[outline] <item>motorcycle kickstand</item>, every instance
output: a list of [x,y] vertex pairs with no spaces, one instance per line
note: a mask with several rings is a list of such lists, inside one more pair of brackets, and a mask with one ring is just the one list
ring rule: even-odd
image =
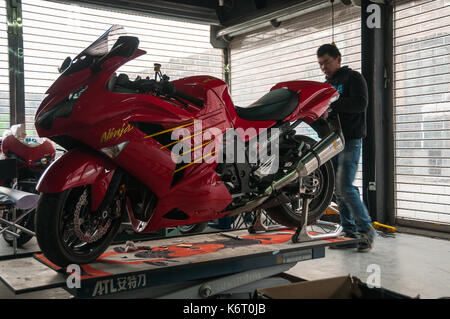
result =
[[268,231],[269,229],[267,226],[263,225],[261,217],[262,217],[262,210],[260,209],[258,210],[256,210],[255,216],[253,221],[251,225],[248,229],[248,232],[252,234],[254,234],[259,231]]
[[291,239],[293,243],[296,243],[308,241],[312,240],[309,236],[307,232],[308,220],[308,216],[309,204],[312,199],[312,197],[304,193],[302,197],[303,201],[302,206],[302,217],[301,215],[300,223]]
[[[299,192],[300,196],[299,201],[303,198],[302,207],[302,213],[300,223],[291,239],[293,243],[305,242],[314,240],[318,240],[328,238],[338,237],[342,231],[342,225],[336,224],[335,231],[324,234],[310,235],[307,230],[308,224],[308,219],[309,207],[310,201],[315,197],[311,194],[307,193],[305,188],[302,183],[302,179],[300,179],[299,184]],[[325,222],[317,221],[318,224]]]

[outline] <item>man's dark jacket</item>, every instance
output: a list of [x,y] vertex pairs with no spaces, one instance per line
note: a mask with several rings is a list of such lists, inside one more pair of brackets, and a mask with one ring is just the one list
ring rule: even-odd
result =
[[332,84],[340,93],[339,99],[333,103],[331,105],[332,112],[338,113],[340,118],[342,128],[345,140],[366,137],[366,113],[368,102],[368,90],[366,81],[360,73],[345,66],[337,70],[330,79],[327,79],[326,83]]

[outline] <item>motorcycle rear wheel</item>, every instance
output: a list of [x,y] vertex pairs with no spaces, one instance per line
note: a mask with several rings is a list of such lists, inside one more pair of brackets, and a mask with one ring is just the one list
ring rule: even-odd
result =
[[[91,212],[90,207],[90,201],[84,202],[84,206],[79,204],[84,193],[88,194],[87,198],[89,198],[90,188],[85,186],[66,190],[59,193],[54,193],[42,194],[38,203],[35,220],[37,241],[44,255],[53,263],[61,267],[65,267],[70,264],[86,264],[94,261],[103,253],[114,238],[121,224],[121,218],[117,218],[110,217],[111,221],[105,233],[97,239],[92,241],[80,239],[80,235],[75,230],[75,211],[79,206],[83,217],[78,219],[82,222],[81,227],[84,225],[90,225],[94,218],[98,221],[100,217],[93,217],[97,212]],[[94,232],[90,234],[95,238],[97,230],[94,229]]]
[[[333,196],[335,183],[335,178],[333,166],[330,160],[317,169],[305,178],[314,179],[318,180],[319,184],[313,198],[309,204],[308,215],[308,225],[315,223],[322,215],[326,210],[331,202]],[[300,205],[295,206],[291,204],[284,204],[265,209],[270,218],[284,226],[291,227],[298,227],[300,224],[303,211],[302,213],[301,202]],[[282,189],[283,192],[290,197],[298,196],[299,184],[298,186],[298,179]],[[310,145],[314,144],[315,140],[306,136],[296,135],[296,138],[298,138]]]

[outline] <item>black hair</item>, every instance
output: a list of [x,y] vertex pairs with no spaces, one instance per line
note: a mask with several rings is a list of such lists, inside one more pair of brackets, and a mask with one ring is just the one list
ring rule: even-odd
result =
[[341,56],[341,54],[337,47],[335,45],[331,44],[325,44],[321,46],[320,46],[317,51],[317,57],[321,57],[326,54],[334,58]]

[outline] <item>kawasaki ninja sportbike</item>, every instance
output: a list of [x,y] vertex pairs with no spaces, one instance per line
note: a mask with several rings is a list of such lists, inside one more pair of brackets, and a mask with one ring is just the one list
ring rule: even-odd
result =
[[[52,164],[40,179],[37,188],[41,193],[36,215],[36,232],[39,245],[47,258],[59,266],[88,263],[100,256],[111,242],[122,222],[129,222],[137,233],[152,232],[161,228],[192,224],[253,211],[262,205],[272,219],[286,226],[298,226],[302,213],[299,189],[307,190],[312,197],[308,217],[309,223],[317,220],[330,203],[334,186],[334,174],[330,159],[341,151],[344,145],[338,118],[324,116],[330,104],[338,98],[338,93],[331,85],[309,81],[292,81],[279,83],[257,101],[245,108],[234,106],[225,81],[209,76],[194,76],[171,81],[156,68],[155,78],[130,80],[126,74],[115,74],[120,66],[146,53],[138,48],[139,40],[135,37],[123,36],[121,27],[114,26],[73,59],[66,59],[61,68],[61,75],[48,90],[48,95],[37,111],[35,125],[40,137],[47,137],[69,151]],[[319,133],[320,141],[297,134],[295,128],[304,121]]]

